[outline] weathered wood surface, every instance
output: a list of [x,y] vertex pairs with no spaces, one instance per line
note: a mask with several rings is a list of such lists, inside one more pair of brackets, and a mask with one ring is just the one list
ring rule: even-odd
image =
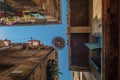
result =
[[119,51],[118,44],[119,40],[118,36],[119,38],[118,32],[120,31],[118,23],[119,24],[118,20],[119,22],[118,11],[119,11],[118,8],[119,0],[104,0],[103,3],[104,10],[103,11],[103,20],[104,18],[103,24],[104,22],[103,31],[103,55],[102,53],[103,59],[102,63],[103,67],[102,65],[103,72],[102,73],[103,80],[119,80],[118,77],[118,67],[119,63],[118,65],[119,54],[118,49]]

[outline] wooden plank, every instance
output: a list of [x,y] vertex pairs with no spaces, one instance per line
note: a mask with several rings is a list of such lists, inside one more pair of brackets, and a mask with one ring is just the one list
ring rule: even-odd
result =
[[74,66],[70,65],[69,68],[69,70],[74,71],[79,71],[86,72],[90,72],[90,67],[88,66]]
[[90,33],[91,29],[90,31],[90,27],[86,26],[88,27],[81,26],[79,27],[69,27],[69,33]]

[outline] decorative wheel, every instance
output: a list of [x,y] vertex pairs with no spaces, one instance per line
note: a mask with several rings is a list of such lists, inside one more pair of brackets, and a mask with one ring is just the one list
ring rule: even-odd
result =
[[56,37],[52,40],[52,44],[54,48],[60,50],[64,48],[65,44],[65,40],[61,37],[58,36]]

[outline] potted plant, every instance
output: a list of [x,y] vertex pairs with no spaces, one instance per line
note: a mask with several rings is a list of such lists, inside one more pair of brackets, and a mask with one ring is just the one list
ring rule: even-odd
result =
[[57,61],[53,60],[55,59],[51,59],[48,61],[47,70],[47,80],[58,80],[59,78],[59,74],[62,74],[62,72],[59,72],[59,70],[58,66]]

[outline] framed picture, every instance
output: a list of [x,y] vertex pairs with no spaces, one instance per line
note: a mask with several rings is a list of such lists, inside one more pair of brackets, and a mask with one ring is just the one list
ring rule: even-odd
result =
[[49,24],[60,24],[61,22],[61,0],[0,0],[0,26],[5,25],[34,25]]

